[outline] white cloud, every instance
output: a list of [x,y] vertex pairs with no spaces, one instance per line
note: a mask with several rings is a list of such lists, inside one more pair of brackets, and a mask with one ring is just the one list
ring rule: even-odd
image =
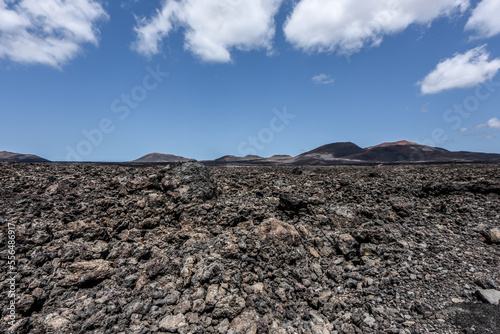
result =
[[98,44],[98,31],[96,27],[97,23],[109,17],[99,2],[91,0],[74,0],[70,1],[52,0],[24,0],[18,1],[0,0],[0,58],[5,58],[15,62],[30,64],[43,64],[59,68],[75,57],[81,50],[83,43]]
[[463,133],[464,132],[468,131],[468,128],[464,127],[459,130],[459,131]]
[[463,54],[456,54],[451,58],[446,59],[440,62],[435,69],[422,80],[417,83],[421,88],[421,94],[435,94],[445,90],[457,88],[466,88],[473,87],[494,77],[500,68],[500,57],[489,61],[490,54],[486,51],[486,44],[470,50]]
[[182,0],[178,1],[168,0],[151,20],[141,19],[135,28],[137,39],[132,48],[144,55],[150,56],[160,52],[161,42],[170,32],[178,26],[185,28],[185,48],[189,50],[204,61],[211,62],[231,62],[231,49],[245,50],[264,49],[271,53],[272,47],[272,42],[275,32],[274,18],[283,0],[254,0],[250,1],[238,0]]
[[312,77],[312,81],[317,84],[322,85],[333,84],[335,81],[336,80],[329,75],[325,74],[321,73],[323,74],[319,74]]
[[491,140],[495,138],[496,137],[492,135],[488,135],[484,138],[487,140]]
[[500,121],[499,119],[495,117],[496,118],[492,118],[485,123],[482,123],[475,125],[475,128],[480,129],[486,127],[488,127],[494,129],[500,129]]
[[500,129],[500,121],[497,117],[490,119],[486,124],[489,128],[496,129]]
[[462,13],[469,7],[469,0],[377,0],[365,1],[361,3],[357,0],[301,0],[296,6],[284,25],[284,30],[287,40],[297,47],[306,51],[331,52],[335,51],[342,54],[350,54],[358,51],[367,45],[378,46],[382,41],[385,35],[399,33],[412,24],[421,24],[428,25],[434,20],[442,16],[449,16],[456,13]]
[[473,11],[471,16],[468,21],[465,27],[466,30],[471,30],[476,31],[477,35],[475,36],[481,38],[486,38],[491,37],[500,33],[500,22],[499,18],[500,14],[500,1],[496,0],[482,0],[478,5]]

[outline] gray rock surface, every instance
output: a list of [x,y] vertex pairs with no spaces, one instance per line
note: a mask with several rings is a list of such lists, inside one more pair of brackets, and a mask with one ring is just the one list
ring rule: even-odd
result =
[[480,299],[487,303],[495,305],[499,305],[500,301],[500,291],[495,290],[491,289],[486,290],[484,289],[478,289],[476,293]]
[[159,328],[168,332],[178,332],[181,328],[189,326],[184,315],[182,314],[177,314],[179,315],[171,316],[167,316],[160,321]]

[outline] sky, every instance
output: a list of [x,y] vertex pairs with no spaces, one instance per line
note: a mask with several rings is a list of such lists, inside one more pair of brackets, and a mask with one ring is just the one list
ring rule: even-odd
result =
[[0,0],[0,150],[38,155],[53,161],[129,161],[153,152],[179,155],[200,160],[213,159],[229,154],[237,156],[287,154],[294,156],[328,143],[350,141],[364,147],[386,142],[405,140],[454,150],[500,153],[500,0],[222,0],[132,0],[110,1],[88,0]]

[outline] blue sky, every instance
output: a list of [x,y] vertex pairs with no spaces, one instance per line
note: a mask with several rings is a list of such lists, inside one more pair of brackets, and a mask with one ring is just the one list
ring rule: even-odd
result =
[[91,0],[68,1],[0,0],[0,150],[36,154],[51,160],[129,161],[151,152],[169,153],[197,159],[214,159],[226,154],[270,156],[276,154],[296,155],[330,142],[351,141],[365,147],[387,141],[408,140],[449,149],[500,153],[500,21],[500,0],[469,1],[465,0],[381,0],[372,2],[324,0],[204,0],[156,1],[132,0],[107,2]]

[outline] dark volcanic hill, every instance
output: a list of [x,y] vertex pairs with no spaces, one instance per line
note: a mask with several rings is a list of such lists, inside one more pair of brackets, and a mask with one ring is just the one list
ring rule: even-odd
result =
[[351,142],[341,142],[337,143],[333,143],[325,145],[299,155],[291,160],[291,163],[298,165],[318,165],[336,163],[342,163],[344,158],[351,155],[364,152],[364,149],[355,144]]
[[349,156],[349,159],[378,162],[407,162],[430,161],[446,161],[450,159],[447,155],[450,151],[440,148],[432,147],[402,140],[404,141],[400,141],[391,143],[384,143],[371,147],[365,149],[364,152]]
[[134,162],[156,163],[157,162],[179,162],[192,161],[196,161],[193,159],[191,159],[179,156],[169,154],[155,153],[151,153],[133,161]]
[[308,152],[304,153],[298,156],[310,156],[315,154],[320,155],[330,155],[334,158],[339,158],[363,152],[365,150],[352,142],[339,142],[337,143],[333,143],[322,146]]
[[1,151],[0,154],[0,162],[49,162],[49,160],[43,158],[36,155],[26,154],[14,153],[5,151]]
[[483,161],[500,162],[500,154],[496,154],[469,152],[452,152],[442,148],[427,146],[403,140],[404,141],[382,143],[378,145],[365,148],[364,149],[350,142],[344,143],[336,143],[325,145],[291,159],[288,162],[294,165],[325,165],[355,163],[401,163],[424,162],[476,162]]

